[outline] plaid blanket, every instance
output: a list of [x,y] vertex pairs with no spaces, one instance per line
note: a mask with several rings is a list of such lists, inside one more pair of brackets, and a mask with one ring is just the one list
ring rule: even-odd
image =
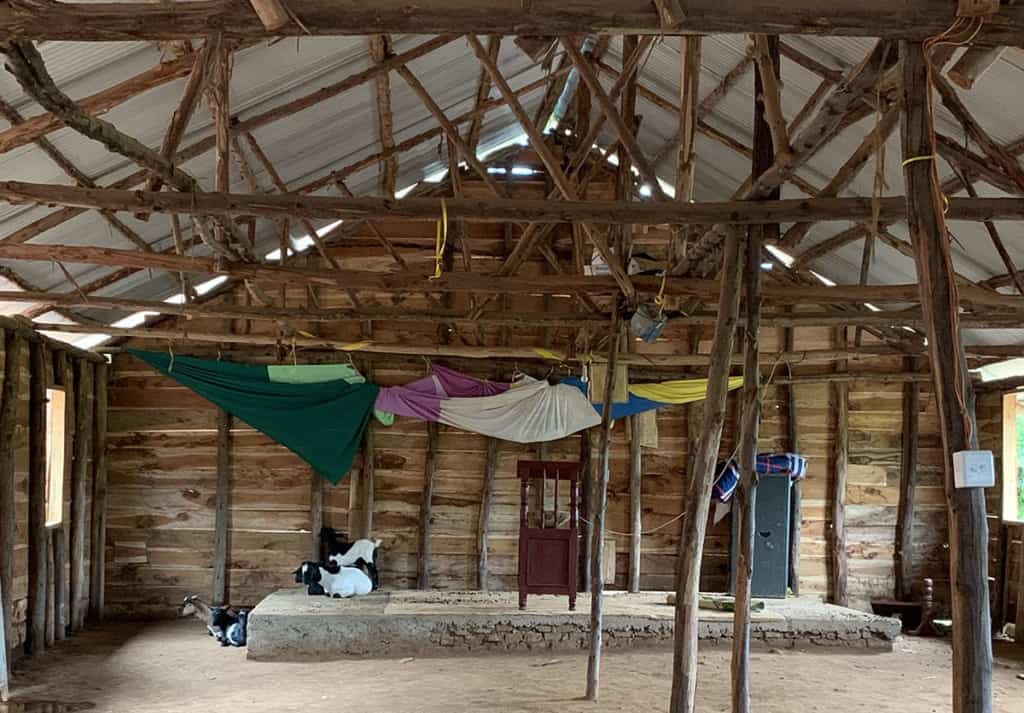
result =
[[[798,454],[786,453],[766,453],[757,455],[756,462],[756,469],[759,474],[785,473],[795,480],[803,479],[806,474],[806,459]],[[712,497],[720,502],[725,503],[730,500],[740,480],[740,474],[736,461],[731,459],[726,461],[720,461],[716,466],[716,475]]]

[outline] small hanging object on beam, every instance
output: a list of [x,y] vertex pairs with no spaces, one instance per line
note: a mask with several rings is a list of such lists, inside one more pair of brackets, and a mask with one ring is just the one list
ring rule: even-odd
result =
[[513,41],[517,48],[518,48],[535,62],[539,62],[544,56],[550,52],[552,47],[556,40],[555,37],[532,36],[526,35],[517,35]]
[[674,29],[680,27],[686,19],[686,15],[681,6],[679,0],[654,0],[654,4],[658,11],[663,29]]
[[266,29],[271,31],[280,29],[286,25],[291,21],[291,16],[281,0],[249,0],[253,9]]

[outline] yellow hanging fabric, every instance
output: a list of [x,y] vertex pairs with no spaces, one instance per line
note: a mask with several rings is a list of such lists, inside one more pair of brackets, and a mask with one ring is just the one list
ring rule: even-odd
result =
[[[708,386],[708,379],[694,379],[690,380],[679,380],[648,384],[632,384],[628,390],[635,396],[657,402],[669,404],[683,404],[698,401],[706,398]],[[729,377],[728,390],[733,390],[742,386],[743,382],[743,376]]]

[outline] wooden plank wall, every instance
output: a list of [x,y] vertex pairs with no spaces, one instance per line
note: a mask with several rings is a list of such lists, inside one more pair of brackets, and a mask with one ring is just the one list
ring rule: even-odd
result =
[[[9,661],[21,657],[27,634],[29,546],[29,419],[30,397],[30,344],[23,339],[17,375],[17,415],[12,446],[14,451],[15,523],[15,540],[11,549],[13,560],[13,584],[11,588],[12,616],[8,646]],[[73,489],[72,481],[69,477],[65,482],[64,495],[64,522],[60,531],[65,539],[65,544],[69,545]],[[84,543],[84,567],[85,571],[83,605],[88,606],[88,578],[91,544],[87,530]],[[96,364],[82,360],[70,353],[61,351],[67,363],[74,367],[71,371],[77,373],[79,368],[96,369]],[[85,464],[86,489],[85,510],[91,509],[91,499],[93,470],[91,459]],[[71,570],[74,562],[70,561],[71,550],[68,545],[69,560],[61,573],[66,591],[70,592]],[[73,431],[68,430],[65,450],[71,470],[74,441]],[[4,355],[3,342],[4,325],[0,325],[0,381],[3,380]],[[48,386],[61,385],[52,368],[47,368]],[[70,602],[61,619],[70,626]],[[73,399],[69,399],[68,406],[72,414],[70,418],[72,427],[74,422]],[[37,650],[42,651],[44,641],[37,643]],[[1,558],[7,550],[4,546],[0,551]],[[48,529],[46,533],[48,540],[52,531]],[[69,385],[73,395],[74,382]],[[55,356],[49,348],[46,354]]]

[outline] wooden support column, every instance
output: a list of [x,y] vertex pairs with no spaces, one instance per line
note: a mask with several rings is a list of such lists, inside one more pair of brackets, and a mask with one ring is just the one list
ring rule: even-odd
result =
[[622,324],[617,303],[613,305],[612,323],[609,332],[609,351],[605,393],[603,399],[603,407],[600,442],[601,463],[599,476],[594,483],[593,511],[590,515],[591,527],[591,577],[590,648],[588,660],[586,699],[594,701],[598,699],[602,647],[603,605],[604,578],[602,565],[604,554],[604,534],[608,484],[610,475],[611,416],[615,384],[616,364],[621,340]]
[[[0,702],[6,703],[9,698],[10,664],[8,653],[7,640],[6,632],[8,628],[7,624],[8,620],[6,613],[0,608],[0,645],[0,676]],[[0,583],[0,598],[7,599],[9,595],[7,590]]]
[[642,447],[640,443],[640,420],[638,416],[629,417],[630,435],[630,556],[628,578],[628,591],[633,592],[640,592],[640,571],[642,540],[642,484],[643,464]]
[[92,466],[93,480],[89,614],[92,620],[103,621],[105,602],[105,542],[107,515],[107,471],[106,458],[108,391],[109,368],[106,363],[95,365],[95,376],[93,430],[93,451]]
[[[801,480],[794,480],[791,486],[791,494],[789,576],[789,588],[794,596],[800,596],[800,555],[802,528],[802,505]],[[795,383],[791,381],[785,387],[787,406],[787,426],[789,450],[793,453],[800,453],[798,406]],[[791,327],[785,329],[785,348],[788,350],[795,347],[795,330]]]
[[29,562],[28,608],[25,653],[31,655],[41,653],[45,648],[47,581],[47,559],[49,535],[46,526],[46,443],[47,439],[46,418],[46,347],[40,342],[33,342],[29,345],[30,353],[29,453],[28,530]]
[[16,453],[14,446],[16,434],[18,395],[21,359],[24,342],[13,330],[6,330],[3,334],[3,383],[0,389],[0,445],[0,501],[0,615],[3,619],[1,630],[4,664],[0,677],[5,686],[9,674],[8,645],[13,639],[12,633],[13,617],[12,600],[14,572],[14,554],[16,537],[15,468]]
[[360,486],[358,496],[358,504],[360,515],[358,538],[369,538],[373,531],[373,522],[375,502],[375,429],[372,420],[364,436],[363,465],[360,475]]
[[62,640],[66,638],[70,621],[68,555],[69,530],[66,516],[69,485],[72,481],[72,455],[74,446],[75,426],[74,410],[75,398],[74,385],[75,381],[73,368],[66,352],[58,350],[55,361],[55,381],[59,378],[65,396],[64,447],[64,461],[62,465],[65,499],[62,509],[62,523],[52,530],[55,574],[54,609],[54,636],[56,640]]
[[[831,536],[830,540],[831,584],[831,603],[841,606],[848,606],[847,578],[848,572],[846,544],[845,511],[848,468],[848,436],[849,384],[845,382],[834,382],[832,386],[834,395],[835,423],[833,458],[833,478],[830,496],[831,502]],[[836,330],[836,349],[845,349],[847,340],[846,327],[841,327]],[[836,363],[836,372],[846,372],[846,360],[842,360]]]
[[70,625],[73,632],[80,631],[84,626],[88,605],[88,570],[85,563],[88,553],[88,536],[91,521],[90,498],[92,489],[90,464],[93,432],[92,420],[93,410],[93,364],[83,360],[78,362],[75,403],[75,432],[72,489],[71,532],[71,560]]
[[427,422],[427,440],[423,488],[420,509],[419,547],[417,565],[417,588],[422,590],[429,589],[430,547],[430,542],[432,519],[432,495],[436,465],[438,434],[438,424],[434,422]]
[[[920,410],[919,383],[909,381],[904,384],[903,395],[902,448],[899,501],[895,534],[895,599],[909,602],[912,593],[914,501],[916,482],[919,410]],[[913,357],[905,359],[905,370],[913,371],[915,367]]]
[[592,576],[593,553],[592,549],[593,543],[591,519],[594,507],[594,484],[592,462],[592,434],[591,429],[584,429],[580,434],[580,455],[583,501],[582,516],[583,544],[582,553],[582,584],[581,591],[589,593]]
[[[745,314],[744,337],[745,352],[739,454],[740,482],[733,499],[733,517],[737,519],[737,560],[735,582],[735,599],[731,670],[731,700],[733,713],[747,713],[750,709],[750,617],[755,529],[755,508],[758,479],[756,464],[761,408],[759,349],[762,275],[761,265],[763,245],[767,241],[775,243],[779,236],[779,225],[754,225],[748,228],[743,285]],[[768,107],[773,106],[768,97],[774,92],[777,104],[780,66],[779,43],[777,36],[757,36],[754,42],[763,52],[755,66],[755,93],[752,174],[756,179],[773,165],[776,154],[789,150],[770,125]],[[767,199],[778,199],[780,194],[777,188]]]
[[1018,577],[1017,588],[1017,594],[1015,620],[1016,634],[1015,639],[1018,646],[1024,647],[1024,525],[1018,528],[1021,543],[1019,549]]
[[55,567],[54,562],[53,531],[47,528],[45,545],[47,558],[46,567],[45,618],[44,643],[45,649],[53,646],[55,638]]
[[935,155],[934,134],[930,106],[928,61],[920,44],[903,41],[900,45],[904,115],[901,128],[908,225],[914,253],[923,312],[927,328],[930,365],[934,381],[935,400],[944,451],[945,489],[948,504],[953,624],[953,662],[952,693],[954,713],[990,713],[992,709],[992,662],[990,605],[988,593],[988,529],[984,489],[953,487],[952,453],[978,447],[978,433],[974,411],[974,392],[967,372],[964,350],[958,327],[959,300],[952,265],[935,161],[921,158]]
[[714,473],[726,412],[729,373],[739,306],[741,253],[740,236],[735,229],[729,228],[724,246],[719,308],[711,354],[707,397],[704,403],[704,425],[698,445],[688,486],[677,570],[674,659],[670,713],[694,713],[697,669],[698,605],[700,569],[714,478]]
[[212,604],[217,605],[227,605],[229,557],[230,553],[230,512],[229,505],[232,463],[232,416],[223,409],[217,408],[217,481],[215,507],[215,521]]
[[489,591],[489,552],[490,517],[494,496],[494,492],[498,461],[499,439],[488,437],[487,442],[487,451],[484,478],[478,522],[477,539],[478,561],[478,588],[482,591]]
[[322,561],[321,531],[323,526],[324,504],[324,480],[322,476],[310,467],[310,529],[311,539],[310,546],[311,560],[317,562]]

